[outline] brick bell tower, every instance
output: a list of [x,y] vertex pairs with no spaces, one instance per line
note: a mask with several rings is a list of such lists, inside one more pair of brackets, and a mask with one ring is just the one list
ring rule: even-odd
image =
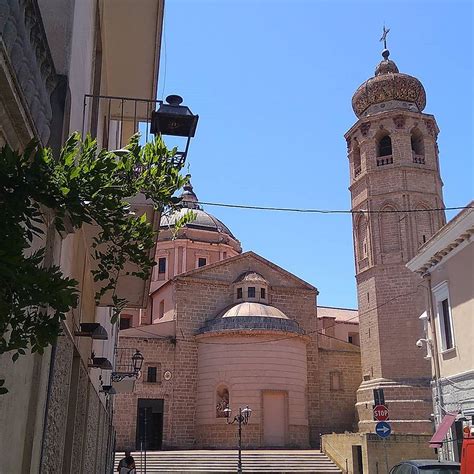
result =
[[[382,53],[383,59],[377,67],[374,76],[362,84],[353,95],[352,106],[358,120],[345,135],[347,141],[351,180],[350,188],[353,214],[353,233],[360,327],[363,380],[358,390],[356,407],[359,415],[359,432],[373,432],[374,426],[372,409],[375,389],[383,389],[384,401],[388,405],[392,427],[394,433],[432,433],[432,424],[429,419],[432,409],[430,386],[431,372],[430,361],[425,359],[426,351],[415,346],[416,342],[423,334],[422,322],[419,318],[424,309],[425,294],[419,278],[404,266],[415,254],[418,248],[445,223],[444,211],[429,211],[444,208],[438,157],[437,135],[439,130],[433,116],[422,112],[426,104],[426,95],[422,84],[417,78],[399,72],[386,47]],[[420,212],[406,212],[406,210],[423,210]]]

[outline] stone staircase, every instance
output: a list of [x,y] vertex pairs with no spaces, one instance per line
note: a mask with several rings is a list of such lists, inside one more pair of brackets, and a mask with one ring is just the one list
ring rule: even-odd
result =
[[[137,474],[172,473],[186,473],[190,472],[203,473],[214,473],[237,472],[238,453],[234,450],[191,450],[187,451],[150,451],[146,453],[146,471],[143,452],[132,452],[137,468]],[[326,456],[318,450],[244,450],[242,456],[243,473],[297,473],[302,472],[324,474],[341,474],[341,470]],[[123,452],[117,452],[115,456],[115,470],[119,460],[123,458]]]

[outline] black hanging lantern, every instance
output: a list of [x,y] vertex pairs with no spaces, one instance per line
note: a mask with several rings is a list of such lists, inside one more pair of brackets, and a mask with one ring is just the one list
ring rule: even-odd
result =
[[178,152],[184,161],[189,147],[190,139],[194,137],[199,117],[198,115],[194,115],[188,107],[180,104],[184,101],[181,96],[175,95],[171,95],[166,98],[166,103],[161,103],[158,110],[152,112],[151,123],[151,133],[165,135],[182,137],[187,138],[186,147],[184,152]]
[[133,354],[132,359],[134,374],[138,374],[141,370],[144,359],[144,358],[140,351],[136,350],[137,351]]
[[181,105],[183,99],[178,95],[171,95],[166,98],[166,103],[162,103],[157,111],[152,112],[151,133],[156,134],[169,135],[193,138],[195,134],[199,116],[192,113],[189,107]]

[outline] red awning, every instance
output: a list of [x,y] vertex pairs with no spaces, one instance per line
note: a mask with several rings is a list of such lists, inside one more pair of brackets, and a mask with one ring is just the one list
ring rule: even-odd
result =
[[431,439],[429,446],[432,448],[441,448],[444,440],[458,413],[447,413],[442,420],[435,433]]

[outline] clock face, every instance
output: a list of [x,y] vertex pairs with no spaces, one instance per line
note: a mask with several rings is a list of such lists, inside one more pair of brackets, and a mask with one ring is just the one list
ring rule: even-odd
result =
[[166,370],[163,375],[164,380],[168,381],[171,380],[172,376],[171,372],[168,370]]

